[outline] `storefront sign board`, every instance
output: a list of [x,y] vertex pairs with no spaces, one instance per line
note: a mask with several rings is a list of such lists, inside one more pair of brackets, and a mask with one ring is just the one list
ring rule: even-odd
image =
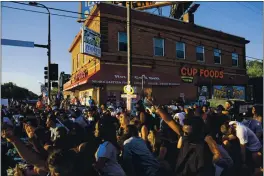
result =
[[77,81],[82,79],[88,76],[88,71],[86,70],[82,70],[80,71],[76,74],[74,76],[74,81]]
[[100,33],[98,33],[92,30],[85,26],[83,26],[82,29],[82,49],[81,49],[83,54],[91,55],[96,57],[101,58],[101,52],[100,43],[101,37]]
[[181,77],[182,76],[187,76],[192,77],[197,76],[209,78],[210,76],[210,78],[214,78],[223,79],[224,75],[224,72],[222,71],[217,70],[201,69],[194,68],[182,67],[180,70]]

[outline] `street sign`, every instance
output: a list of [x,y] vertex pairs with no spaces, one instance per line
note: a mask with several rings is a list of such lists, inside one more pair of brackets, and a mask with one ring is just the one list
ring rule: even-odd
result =
[[44,84],[41,84],[41,92],[46,92],[47,90]]
[[34,48],[34,42],[27,41],[15,40],[5,39],[1,39],[1,45],[17,46],[24,47],[29,47]]

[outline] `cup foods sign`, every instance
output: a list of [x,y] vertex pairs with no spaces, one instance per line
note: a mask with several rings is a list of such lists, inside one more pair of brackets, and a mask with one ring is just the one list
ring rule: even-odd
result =
[[222,79],[224,78],[224,73],[225,72],[216,70],[200,69],[192,68],[182,67],[180,71],[181,76],[186,76],[193,77],[197,75],[202,77],[209,78],[207,77]]
[[90,29],[85,26],[83,26],[82,31],[82,53],[94,56],[100,58],[101,56],[100,39],[101,35],[98,33]]

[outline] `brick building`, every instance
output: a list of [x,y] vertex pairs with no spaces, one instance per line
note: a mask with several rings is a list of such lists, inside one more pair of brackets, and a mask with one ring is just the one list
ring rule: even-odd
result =
[[[185,22],[136,10],[132,10],[131,14],[132,18],[132,84],[139,95],[143,88],[145,94],[152,94],[160,104],[165,104],[180,96],[184,96],[185,100],[197,100],[200,96],[222,98],[228,97],[244,99],[245,93],[245,87],[249,78],[246,74],[245,45],[250,42],[244,38],[228,34],[215,30],[195,25],[192,20]],[[75,37],[69,49],[72,56],[72,79],[64,85],[64,90],[68,90],[72,91],[72,95],[80,97],[84,101],[86,96],[91,96],[99,103],[104,103],[108,100],[119,103],[121,99],[120,95],[123,91],[123,87],[126,83],[127,70],[126,11],[125,7],[110,4],[100,3],[94,7],[90,15],[84,23],[87,27],[101,34],[101,48],[102,54],[101,58],[96,58],[92,56],[84,55],[80,53],[81,39],[81,30]],[[144,79],[142,87],[142,76]]]

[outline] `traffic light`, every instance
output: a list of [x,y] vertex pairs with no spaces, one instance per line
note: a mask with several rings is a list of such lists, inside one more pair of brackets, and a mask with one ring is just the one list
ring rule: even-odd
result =
[[50,80],[53,81],[58,81],[58,64],[50,64],[50,68],[49,66],[50,70]]
[[46,81],[45,83],[45,87],[48,87],[48,83]]
[[54,87],[58,88],[58,82],[52,82],[52,87]]
[[48,79],[48,67],[44,67],[44,79]]

